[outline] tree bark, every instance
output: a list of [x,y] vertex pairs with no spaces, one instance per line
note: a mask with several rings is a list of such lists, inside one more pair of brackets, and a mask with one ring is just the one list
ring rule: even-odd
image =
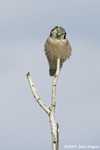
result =
[[51,129],[52,139],[52,150],[58,150],[59,140],[59,126],[57,122],[56,124],[55,116],[56,100],[56,87],[59,74],[60,70],[60,60],[58,57],[57,64],[57,70],[55,76],[54,74],[54,78],[52,84],[52,96],[51,107],[48,108],[43,102],[37,94],[35,85],[34,85],[29,71],[28,73],[27,71],[26,76],[27,77],[32,93],[34,97],[37,102],[46,113],[48,114],[49,118],[50,125]]

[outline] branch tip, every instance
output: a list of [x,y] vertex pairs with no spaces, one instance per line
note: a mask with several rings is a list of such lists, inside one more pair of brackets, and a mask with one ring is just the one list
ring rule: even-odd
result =
[[26,72],[26,75],[27,77],[30,76],[30,72],[28,72],[30,71]]

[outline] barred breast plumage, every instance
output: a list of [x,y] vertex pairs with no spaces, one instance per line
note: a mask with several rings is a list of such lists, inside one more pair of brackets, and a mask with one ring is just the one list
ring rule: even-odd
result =
[[56,27],[51,30],[50,35],[47,39],[45,45],[45,53],[47,57],[50,68],[49,71],[50,76],[54,76],[55,72],[56,74],[57,64],[57,59],[60,58],[60,69],[62,66],[64,61],[70,57],[72,49],[71,51],[71,47],[69,42],[66,38],[66,34],[65,30],[61,27],[56,26]]

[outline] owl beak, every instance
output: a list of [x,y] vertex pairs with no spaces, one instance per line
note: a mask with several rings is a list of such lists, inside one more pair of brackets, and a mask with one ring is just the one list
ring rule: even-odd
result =
[[58,32],[57,36],[59,37],[63,35],[66,36],[66,32],[59,34]]

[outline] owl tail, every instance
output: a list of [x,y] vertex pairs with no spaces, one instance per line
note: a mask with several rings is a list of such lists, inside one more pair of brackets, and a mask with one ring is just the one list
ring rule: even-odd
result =
[[50,76],[54,76],[56,72],[56,68],[50,68],[49,71]]
[[[56,69],[58,68],[50,68],[49,71],[50,76],[54,76],[56,72]],[[62,68],[63,64],[62,60],[60,63],[60,70]]]

